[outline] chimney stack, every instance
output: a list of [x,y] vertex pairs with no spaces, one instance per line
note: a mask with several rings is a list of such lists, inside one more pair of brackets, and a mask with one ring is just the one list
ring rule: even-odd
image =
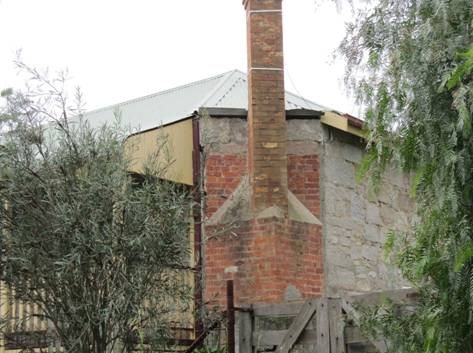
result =
[[249,94],[248,115],[248,165],[251,188],[251,202],[253,211],[257,213],[274,206],[278,207],[287,215],[288,204],[287,197],[287,167],[286,146],[287,134],[285,112],[284,68],[283,55],[282,10],[282,0],[244,0],[243,3],[247,12],[248,75],[248,90]]
[[[272,303],[320,296],[323,291],[323,276],[322,231],[321,224],[316,216],[320,208],[318,155],[297,148],[287,157],[287,135],[285,102],[282,21],[282,0],[243,0],[247,16],[248,52],[248,146],[247,159],[250,184],[245,176],[244,158],[240,152],[215,151],[206,161],[207,212],[211,214],[206,230],[211,234],[217,226],[238,223],[237,229],[205,242],[205,298],[209,301],[217,300],[222,307],[225,302],[225,280],[234,280],[236,305],[258,303]],[[229,198],[222,202],[221,189],[234,190]],[[316,146],[311,140],[303,145],[311,149]],[[293,192],[289,192],[288,179],[290,183]],[[234,178],[239,172],[242,178]],[[252,202],[248,209],[248,198]]]

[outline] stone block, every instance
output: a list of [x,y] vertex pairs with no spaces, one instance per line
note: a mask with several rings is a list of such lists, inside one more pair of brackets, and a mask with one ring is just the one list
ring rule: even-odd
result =
[[353,223],[349,233],[350,233],[349,237],[355,241],[362,240],[365,238],[363,237],[364,231],[364,227],[366,223],[367,222],[360,222],[359,220],[355,219],[354,218],[354,223]]
[[347,162],[343,159],[339,158],[333,158],[329,155],[326,155],[325,164],[325,176],[327,180],[336,185],[342,185],[352,189],[356,186],[355,176],[355,168],[353,164]]
[[327,224],[325,227],[325,233],[327,234],[327,238],[329,239],[334,238],[340,239],[342,237],[346,236],[346,231],[345,229],[340,227],[335,224]]
[[330,245],[337,245],[339,243],[339,239],[341,238],[331,235],[331,233],[328,237],[327,235],[327,240]]
[[337,141],[330,141],[330,143],[325,143],[325,148],[327,159],[344,159],[342,154],[343,144],[342,144]]
[[352,265],[351,259],[349,255],[350,253],[350,249],[339,245],[331,247],[327,250],[327,262],[328,262],[337,266],[347,267],[351,267]]
[[378,195],[378,199],[380,202],[390,206],[392,206],[394,203],[396,192],[393,188],[392,185],[387,182],[383,184]]
[[380,205],[380,211],[382,222],[383,225],[389,227],[395,223],[396,219],[400,218],[399,217],[399,212],[397,212],[392,208],[386,205],[382,205],[381,207]]
[[373,203],[369,202],[366,207],[367,211],[366,215],[366,219],[368,223],[379,225],[382,225],[382,221],[378,204]]
[[242,153],[246,152],[247,147],[247,122],[241,119],[227,118],[219,118],[217,119],[202,119],[200,131],[202,144],[211,152],[236,153]]
[[359,266],[361,262],[359,261],[363,259],[361,252],[360,250],[359,252],[359,248],[354,247],[353,251],[351,251],[349,255],[353,262],[354,265],[356,262],[357,266]]
[[372,263],[376,263],[378,259],[382,253],[382,249],[379,247],[377,247],[369,245],[363,245],[361,249],[361,253],[363,258],[364,258]]
[[345,289],[350,289],[355,288],[355,285],[356,281],[354,272],[343,268],[338,268],[333,275],[331,279],[331,283],[333,286]]
[[355,191],[350,192],[351,210],[351,214],[352,218],[356,219],[362,222],[365,222],[365,214],[366,212],[364,200],[363,201],[362,195]]
[[345,217],[340,217],[333,213],[328,213],[325,218],[325,224],[332,224],[337,226],[346,230],[351,230],[353,227],[353,220],[350,216],[349,218]]
[[368,274],[369,277],[373,278],[373,279],[378,277],[378,274],[376,272],[372,271],[371,270]]
[[358,164],[360,163],[363,157],[363,150],[359,147],[348,144],[345,144],[342,148],[342,155],[346,161],[353,163]]
[[287,137],[288,141],[306,141],[323,142],[323,130],[321,125],[320,120],[307,120],[297,119],[295,120],[287,120]]
[[353,219],[351,211],[351,207],[350,200],[345,199],[341,201],[338,201],[335,206],[336,212],[338,216],[345,218],[349,218]]
[[373,242],[382,243],[384,242],[384,236],[381,231],[379,227],[379,226],[372,224],[366,224],[365,227],[364,238],[369,241]]
[[369,280],[367,279],[361,279],[356,281],[356,285],[355,289],[358,291],[363,292],[368,292],[372,290],[372,286]]
[[[347,248],[353,248],[353,241],[350,237],[348,233],[347,235],[349,236],[344,236],[339,238],[339,241],[341,245],[346,247]],[[351,249],[350,252],[351,253],[352,253]]]

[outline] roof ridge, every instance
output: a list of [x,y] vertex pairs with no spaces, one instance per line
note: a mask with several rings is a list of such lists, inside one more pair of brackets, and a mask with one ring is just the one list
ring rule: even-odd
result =
[[243,81],[246,82],[247,80],[246,75],[242,72],[238,70],[234,70],[236,71],[234,72],[244,76],[237,77],[235,81],[233,83],[221,96],[216,102],[216,103],[214,104],[219,105],[222,101],[228,94],[230,92],[233,90],[239,81]]
[[231,71],[226,73],[224,77],[221,78],[221,83],[220,81],[213,90],[206,96],[204,98],[199,104],[199,107],[204,107],[206,103],[210,100],[210,98],[216,94],[220,88],[224,86],[225,83],[229,81],[229,79],[239,70],[233,70]]
[[[228,93],[232,91],[238,81],[238,80],[242,79],[243,81],[247,81],[247,73],[244,72],[238,69],[233,70],[226,73],[231,75],[215,88],[216,89],[204,99],[201,106],[205,106],[203,104],[208,102],[210,99],[228,80],[231,77],[237,73],[242,77],[238,77],[234,84],[225,91],[221,97],[217,100],[216,104],[218,105]],[[289,90],[285,89],[285,92],[292,96],[297,98],[312,106],[312,108],[316,107],[320,107],[324,110],[330,110],[330,108],[324,105],[318,103],[299,94],[297,94]],[[286,93],[286,99],[288,103],[291,103],[297,106],[301,106],[298,104],[292,100],[288,98]]]
[[207,82],[217,79],[220,79],[224,77],[229,74],[240,70],[232,70],[214,76],[199,80],[186,84],[174,87],[173,88],[161,91],[151,94],[128,100],[88,111],[85,112],[84,115],[101,112],[118,106],[122,106],[152,98],[173,92],[186,88]]

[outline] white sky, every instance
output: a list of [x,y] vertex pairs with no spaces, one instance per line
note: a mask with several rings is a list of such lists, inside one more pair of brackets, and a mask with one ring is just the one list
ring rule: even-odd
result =
[[[87,109],[93,109],[167,89],[235,69],[246,71],[246,19],[241,0],[0,0],[0,89],[19,86],[22,81],[17,76],[12,62],[18,49],[22,49],[24,61],[30,66],[48,67],[52,70],[68,68],[72,78],[71,83],[81,87],[84,93]],[[346,96],[342,83],[343,63],[331,64],[333,52],[344,35],[345,28],[344,23],[349,17],[349,11],[340,14],[333,3],[328,1],[315,6],[315,0],[284,0],[284,35],[286,75],[286,89],[326,106],[358,116],[358,110]]]

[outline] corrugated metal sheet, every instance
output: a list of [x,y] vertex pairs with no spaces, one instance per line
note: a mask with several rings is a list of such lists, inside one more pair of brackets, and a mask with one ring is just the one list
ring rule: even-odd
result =
[[[89,112],[83,115],[94,127],[113,120],[116,113],[120,113],[122,123],[140,131],[148,130],[164,124],[168,124],[190,116],[196,111],[203,107],[209,108],[214,107],[247,109],[248,104],[247,81],[247,75],[237,69],[223,74],[175,88]],[[286,109],[306,109],[327,111],[327,108],[289,92],[286,92]]]

